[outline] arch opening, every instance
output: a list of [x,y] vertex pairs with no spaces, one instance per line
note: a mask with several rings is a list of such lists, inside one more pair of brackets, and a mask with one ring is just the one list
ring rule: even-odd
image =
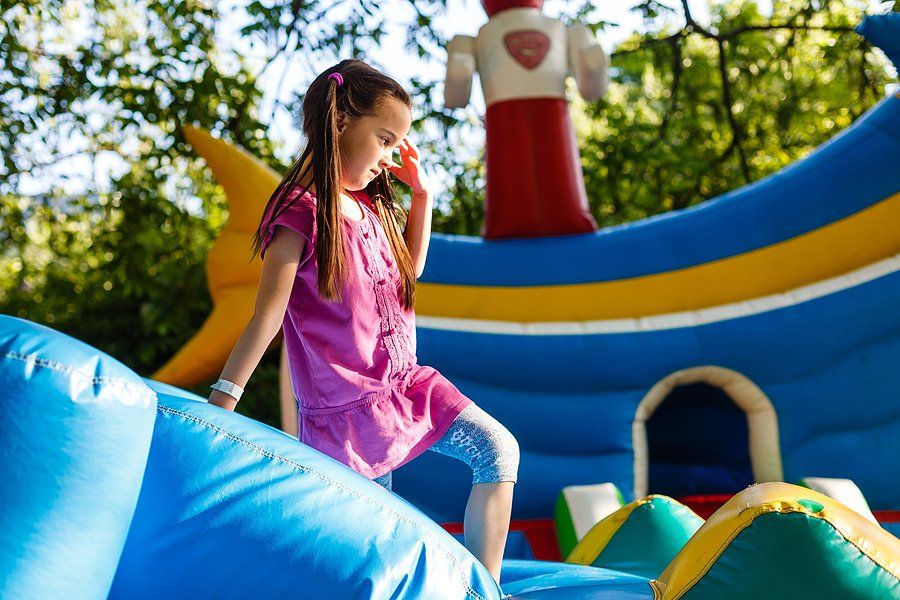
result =
[[[746,415],[721,389],[702,382],[675,386],[646,422],[648,446],[648,488],[650,492],[674,497],[698,494],[733,494],[753,483],[753,475],[749,452],[749,438]],[[684,432],[695,432],[687,437]]]
[[[754,383],[738,372],[715,366],[703,366],[676,372],[657,383],[639,403],[633,424],[634,470],[634,493],[636,499],[653,492],[679,496],[694,493],[729,493],[741,489],[751,482],[780,481],[783,477],[778,435],[777,417],[771,402]],[[658,483],[660,487],[651,487],[651,483]]]

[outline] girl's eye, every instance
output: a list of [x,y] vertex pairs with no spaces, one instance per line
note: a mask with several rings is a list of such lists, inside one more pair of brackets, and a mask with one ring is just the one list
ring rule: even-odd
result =
[[381,138],[383,142],[384,146],[390,145],[389,144],[389,140],[386,138]]

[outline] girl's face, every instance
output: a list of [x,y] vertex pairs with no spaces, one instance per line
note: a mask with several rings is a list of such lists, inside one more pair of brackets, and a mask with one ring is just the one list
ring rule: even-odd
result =
[[373,115],[366,115],[355,119],[349,118],[343,113],[338,118],[339,138],[338,142],[341,152],[341,170],[344,188],[353,191],[364,189],[377,175],[393,163],[392,154],[409,132],[411,124],[411,110],[403,103],[391,96],[382,100]]

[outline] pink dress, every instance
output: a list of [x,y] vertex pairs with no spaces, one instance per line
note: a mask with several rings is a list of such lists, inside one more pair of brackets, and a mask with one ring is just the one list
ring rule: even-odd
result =
[[343,215],[344,250],[347,273],[341,301],[331,302],[318,297],[318,269],[316,253],[316,197],[309,192],[298,198],[298,187],[288,197],[297,201],[271,224],[262,239],[262,256],[278,226],[290,228],[306,239],[284,320],[283,329],[294,394],[298,402],[298,428],[300,441],[332,457],[372,480],[414,459],[441,438],[459,413],[472,402],[434,368],[417,364],[415,314],[401,305],[401,279],[388,240],[366,191],[350,192],[362,205],[365,217],[360,223]]

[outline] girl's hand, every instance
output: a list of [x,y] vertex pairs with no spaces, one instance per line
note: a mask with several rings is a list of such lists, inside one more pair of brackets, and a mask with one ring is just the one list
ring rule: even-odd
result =
[[401,181],[411,188],[414,196],[420,196],[427,195],[431,190],[431,183],[429,178],[422,169],[419,160],[419,152],[414,142],[407,136],[402,141],[398,147],[401,155],[402,165],[394,163],[388,167],[389,171]]

